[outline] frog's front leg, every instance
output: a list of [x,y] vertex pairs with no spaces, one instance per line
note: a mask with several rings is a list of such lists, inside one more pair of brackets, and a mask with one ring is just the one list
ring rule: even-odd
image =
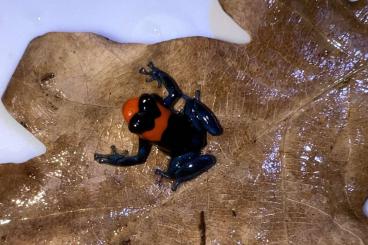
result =
[[197,153],[186,153],[186,154],[171,159],[169,166],[167,171],[165,172],[159,169],[156,170],[156,174],[167,178],[174,179],[174,183],[173,183],[171,188],[174,192],[180,184],[191,179],[195,178],[212,167],[216,162],[216,158],[213,156],[208,154],[204,155],[201,155]]
[[148,75],[150,78],[146,81],[150,82],[154,80],[158,82],[159,88],[162,84],[164,86],[168,92],[168,96],[165,98],[163,103],[168,107],[172,107],[178,100],[183,94],[176,82],[170,75],[156,67],[152,62],[148,62],[150,63],[147,65],[150,69],[148,70],[142,67],[139,71],[140,73],[144,75]]
[[140,139],[139,142],[139,149],[137,154],[133,156],[127,156],[127,153],[121,154],[118,153],[115,146],[111,146],[112,151],[111,154],[103,154],[95,153],[94,156],[95,161],[96,161],[103,164],[108,164],[118,166],[130,166],[144,163],[146,160],[150,152],[152,146],[150,142]]

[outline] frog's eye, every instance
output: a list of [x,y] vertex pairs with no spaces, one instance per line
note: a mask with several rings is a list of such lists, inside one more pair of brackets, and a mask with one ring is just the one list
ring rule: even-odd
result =
[[122,108],[122,113],[124,118],[127,123],[129,123],[132,117],[139,112],[139,98],[137,97],[135,98],[129,99],[129,100],[125,102]]
[[159,109],[157,105],[156,98],[151,95],[147,94],[143,94],[139,99],[139,111],[141,112],[145,112],[150,114],[155,118],[159,117],[161,114]]
[[132,133],[139,134],[144,133],[142,132],[148,131],[154,128],[155,124],[154,118],[149,114],[145,112],[139,112],[132,117],[129,123],[129,129]]

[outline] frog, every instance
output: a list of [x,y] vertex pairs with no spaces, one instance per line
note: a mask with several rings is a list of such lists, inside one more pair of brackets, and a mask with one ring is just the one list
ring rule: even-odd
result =
[[[171,190],[176,191],[179,185],[195,178],[206,172],[216,164],[216,157],[211,154],[203,154],[202,152],[207,144],[207,135],[220,136],[224,132],[219,120],[211,109],[202,102],[200,96],[200,90],[196,90],[193,97],[184,94],[173,77],[166,72],[155,66],[153,62],[148,62],[147,67],[139,68],[139,73],[145,76],[148,83],[155,81],[160,89],[163,85],[167,92],[167,96],[164,98],[155,93],[145,93],[139,96],[127,100],[122,107],[122,113],[129,130],[132,133],[138,135],[138,152],[134,155],[129,155],[127,151],[123,152],[119,152],[114,144],[111,147],[111,153],[107,154],[95,153],[94,160],[101,164],[107,164],[115,166],[132,166],[145,163],[151,151],[153,145],[169,156],[168,166],[166,170],[155,169],[154,173],[161,178],[166,178],[172,180]],[[180,99],[184,99],[184,105],[182,109],[175,109],[175,106]]]

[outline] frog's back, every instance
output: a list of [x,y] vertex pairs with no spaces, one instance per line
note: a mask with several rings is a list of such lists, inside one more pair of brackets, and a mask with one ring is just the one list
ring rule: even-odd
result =
[[206,132],[199,132],[194,128],[186,115],[179,113],[171,113],[166,130],[163,134],[160,142],[157,142],[157,146],[163,151],[167,153],[172,156],[178,156],[190,152],[200,152],[203,147],[207,144],[206,136]]

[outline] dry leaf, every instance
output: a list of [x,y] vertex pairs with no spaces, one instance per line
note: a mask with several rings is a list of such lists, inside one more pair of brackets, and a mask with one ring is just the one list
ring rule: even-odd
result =
[[[286,244],[365,244],[368,240],[367,221],[360,210],[368,192],[368,129],[367,125],[368,107],[368,2],[363,0],[353,3],[346,1],[245,1],[223,0],[222,5],[240,24],[251,31],[254,41],[248,46],[234,45],[204,38],[182,39],[149,46],[116,44],[95,35],[83,34],[50,34],[33,41],[19,66],[5,95],[4,102],[12,114],[47,145],[48,153],[23,165],[6,165],[0,167],[0,238],[2,243],[19,244],[67,243],[72,244],[198,244],[205,241],[209,244],[248,244],[263,243]],[[183,91],[193,96],[195,89],[201,89],[204,102],[216,112],[226,131],[222,137],[211,137],[206,151],[210,151],[218,157],[218,164],[207,173],[183,185],[174,194],[170,190],[170,181],[159,185],[153,173],[155,167],[166,168],[167,157],[154,149],[145,165],[123,168],[100,165],[93,161],[93,152],[107,152],[111,143],[135,153],[138,139],[128,131],[120,112],[121,105],[128,98],[144,92],[163,92],[152,84],[144,83],[144,78],[136,71],[150,60],[176,78]]]

